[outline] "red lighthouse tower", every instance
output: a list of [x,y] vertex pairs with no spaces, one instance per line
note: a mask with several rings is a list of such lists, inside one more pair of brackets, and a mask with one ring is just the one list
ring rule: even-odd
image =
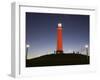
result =
[[58,23],[57,32],[57,45],[56,54],[62,54],[63,52],[63,46],[62,33],[62,24],[60,23]]

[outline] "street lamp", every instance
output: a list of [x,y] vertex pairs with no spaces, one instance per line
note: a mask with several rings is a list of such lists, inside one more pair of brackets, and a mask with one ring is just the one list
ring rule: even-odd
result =
[[85,45],[86,53],[88,57],[88,45]]
[[28,49],[30,46],[28,43],[26,46],[26,59],[27,61]]

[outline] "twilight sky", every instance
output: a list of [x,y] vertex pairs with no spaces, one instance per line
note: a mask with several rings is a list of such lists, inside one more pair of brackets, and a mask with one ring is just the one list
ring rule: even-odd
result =
[[76,15],[72,14],[74,15],[68,14],[58,14],[42,13],[35,13],[27,12],[26,15],[26,44],[29,44],[30,46],[28,50],[28,58],[32,58],[47,54],[53,53],[56,48],[57,29],[57,25],[59,22],[62,23],[63,31],[63,49],[65,53],[76,51],[78,51],[87,44],[89,44],[89,15]]

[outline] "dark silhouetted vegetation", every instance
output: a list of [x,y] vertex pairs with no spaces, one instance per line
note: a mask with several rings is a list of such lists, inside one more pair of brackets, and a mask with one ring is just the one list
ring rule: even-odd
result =
[[26,62],[26,67],[33,67],[46,66],[54,66],[67,65],[76,65],[85,64],[89,64],[90,60],[89,62],[89,56],[84,55],[80,54],[72,54],[74,53],[70,54],[71,53],[67,54],[53,54],[45,55],[35,58],[31,59],[27,59]]

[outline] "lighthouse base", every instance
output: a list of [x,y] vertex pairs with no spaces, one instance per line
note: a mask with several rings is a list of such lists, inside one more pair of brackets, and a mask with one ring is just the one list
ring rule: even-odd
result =
[[63,54],[63,50],[58,50],[57,49],[56,54]]

